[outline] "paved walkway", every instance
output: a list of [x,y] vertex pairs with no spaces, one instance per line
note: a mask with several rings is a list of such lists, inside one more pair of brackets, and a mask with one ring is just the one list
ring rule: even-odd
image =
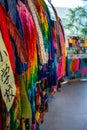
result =
[[82,81],[78,82],[68,83],[62,86],[64,87],[61,88],[61,92],[57,92],[55,96],[55,97],[52,98],[49,103],[49,111],[45,116],[45,121],[44,123],[40,125],[40,130],[87,130],[87,81]]

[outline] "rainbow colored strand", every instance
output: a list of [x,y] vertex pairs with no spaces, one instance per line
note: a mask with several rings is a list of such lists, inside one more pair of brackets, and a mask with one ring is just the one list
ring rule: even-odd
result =
[[27,73],[27,81],[29,85],[26,87],[28,87],[32,86],[29,84],[32,84],[32,81],[34,84],[37,78],[37,56],[36,41],[36,31],[33,20],[30,13],[29,12],[24,4],[20,1],[18,1],[17,10],[18,8],[20,19],[21,19],[24,35],[24,41],[26,45],[27,52],[29,57],[28,65],[28,69],[26,73]]
[[26,72],[25,73],[24,80],[25,84],[24,82],[26,88],[28,100],[30,101],[32,110],[32,122],[34,125],[35,121],[34,121],[35,119],[35,109],[36,111],[35,104],[35,91],[36,87],[35,84],[37,80],[37,66],[38,68],[37,64],[38,66],[37,61],[37,54],[36,41],[37,43],[36,35],[36,31],[34,23],[31,15],[24,4],[20,1],[18,1],[17,9],[18,9],[19,14],[22,24],[24,35],[24,40],[26,47],[27,52],[29,57],[28,66],[28,68]]
[[46,15],[44,10],[39,0],[33,0],[35,5],[40,18],[41,27],[44,41],[45,51],[48,52],[49,40],[49,27]]
[[47,8],[47,5],[44,0],[40,0],[40,2],[45,10],[50,17],[48,6]]
[[54,23],[55,24],[55,28],[56,34],[55,33],[56,37],[56,42],[57,46],[56,50],[58,58],[60,58],[62,56],[61,43],[60,44],[61,40],[60,42],[59,30],[60,31],[59,27],[59,23],[58,22],[59,18],[57,12],[55,8],[49,0],[49,3],[51,6],[54,12],[54,13],[56,20]]
[[59,32],[60,34],[60,38],[62,50],[62,56],[60,60],[60,63],[58,65],[58,78],[60,79],[64,76],[66,75],[66,50],[65,41],[64,34],[63,27],[60,20],[58,22],[60,30]]
[[11,43],[9,34],[8,29],[7,23],[6,22],[6,18],[4,13],[4,9],[2,5],[0,3],[0,30],[2,34],[3,39],[7,50],[8,52],[9,57],[12,68],[12,69],[15,74],[15,68],[14,57],[14,53],[12,48],[12,44]]
[[32,0],[27,0],[27,4],[30,11],[32,15],[35,25],[37,33],[37,45],[38,49],[37,47],[38,53],[38,57],[40,61],[40,62],[42,65],[48,63],[48,53],[46,53],[44,45],[43,37],[40,25],[38,18],[38,16],[39,18],[38,13],[34,4]]
[[52,81],[50,85],[51,85],[52,88],[52,85],[56,84],[57,74],[57,42],[56,38],[57,40],[56,35],[56,29],[54,25],[55,25],[55,21],[53,21],[50,19],[50,15],[49,10],[44,0],[40,0],[41,4],[43,7],[45,11],[49,26],[49,32],[50,36],[49,41],[50,45],[49,43],[49,55],[50,53],[49,62],[49,66],[51,66],[51,69],[49,71],[50,75],[50,79],[48,80],[52,79],[50,80]]

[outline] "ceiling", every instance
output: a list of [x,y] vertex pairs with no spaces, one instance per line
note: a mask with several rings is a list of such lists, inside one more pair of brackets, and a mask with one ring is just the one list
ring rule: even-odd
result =
[[73,8],[78,6],[82,6],[82,7],[86,6],[87,8],[87,0],[51,0],[52,4],[56,7],[60,7]]

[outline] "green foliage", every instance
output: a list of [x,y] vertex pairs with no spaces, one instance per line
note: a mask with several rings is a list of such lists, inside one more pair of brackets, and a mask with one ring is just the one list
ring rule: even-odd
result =
[[68,15],[67,13],[65,18],[63,18],[64,27],[66,31],[69,31],[67,32],[71,35],[75,35],[79,36],[77,35],[86,36],[87,34],[87,9],[83,7],[77,7],[73,9],[69,9],[68,11]]

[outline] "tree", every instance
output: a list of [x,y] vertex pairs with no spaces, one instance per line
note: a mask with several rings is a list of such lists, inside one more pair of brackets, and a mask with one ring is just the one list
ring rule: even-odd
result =
[[69,9],[68,12],[68,14],[66,14],[66,17],[62,19],[64,24],[65,31],[68,31],[68,34],[71,35],[75,35],[79,36],[77,35],[86,36],[87,34],[87,9],[83,7],[77,7],[73,9]]

